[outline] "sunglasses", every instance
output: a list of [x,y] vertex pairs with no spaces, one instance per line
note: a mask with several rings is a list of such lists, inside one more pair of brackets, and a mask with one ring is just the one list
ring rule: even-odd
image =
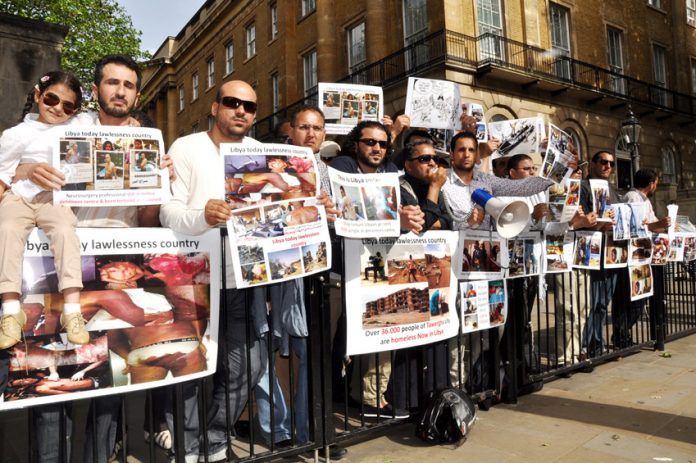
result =
[[608,165],[613,168],[615,165],[615,161],[611,161],[606,159],[601,159],[598,161],[601,165],[606,166]]
[[372,147],[378,144],[381,149],[386,149],[388,145],[388,142],[384,140],[377,140],[369,138],[364,138],[366,139],[360,139],[359,142],[363,143],[368,146]]
[[431,161],[433,161],[438,164],[445,165],[447,164],[445,160],[440,157],[436,155],[423,155],[415,157],[408,159],[412,161],[417,161],[422,164],[426,164],[430,162]]
[[220,99],[219,103],[228,108],[232,109],[236,109],[243,106],[245,112],[250,113],[256,113],[257,107],[257,103],[255,102],[243,100],[230,96],[225,96]]
[[67,115],[72,115],[77,109],[76,104],[70,101],[62,100],[56,95],[50,92],[46,92],[42,98],[42,102],[47,106],[52,107],[56,106],[61,103],[63,112]]

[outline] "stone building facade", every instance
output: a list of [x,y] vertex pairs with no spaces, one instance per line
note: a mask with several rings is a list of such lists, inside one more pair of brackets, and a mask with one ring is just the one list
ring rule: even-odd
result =
[[[486,120],[540,116],[571,133],[585,159],[601,148],[616,152],[619,160],[615,182],[623,191],[630,184],[631,156],[638,153],[641,167],[655,168],[663,175],[656,202],[658,216],[665,213],[668,202],[677,201],[683,214],[696,214],[696,171],[694,133],[696,115],[696,13],[693,0],[629,0],[622,2],[596,0],[358,0],[349,3],[322,0],[208,0],[177,36],[165,40],[145,72],[145,107],[163,130],[167,144],[182,135],[210,127],[210,108],[220,83],[232,79],[246,80],[256,88],[260,102],[255,136],[263,140],[294,105],[311,96],[317,83],[339,81],[380,85],[384,88],[386,114],[393,114],[404,108],[407,76],[419,75],[459,82],[463,100],[483,104]],[[629,146],[618,134],[630,108],[640,121],[642,128],[638,146]]]

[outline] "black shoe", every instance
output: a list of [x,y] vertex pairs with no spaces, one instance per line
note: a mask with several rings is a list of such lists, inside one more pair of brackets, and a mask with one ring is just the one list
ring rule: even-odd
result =
[[331,460],[338,460],[342,459],[346,456],[348,452],[346,448],[339,446],[335,445],[330,447],[329,454]]
[[363,404],[363,409],[362,413],[363,417],[368,418],[375,418],[379,417],[385,419],[393,418],[400,419],[405,419],[410,416],[409,412],[405,410],[397,409],[393,410],[390,404],[388,404],[383,407],[379,409],[373,406],[367,404]]
[[250,438],[250,425],[249,421],[245,420],[239,420],[234,424],[234,428],[235,434],[238,438]]

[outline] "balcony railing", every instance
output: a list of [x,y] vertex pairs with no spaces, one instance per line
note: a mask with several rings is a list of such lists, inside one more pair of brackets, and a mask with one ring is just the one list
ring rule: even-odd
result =
[[[475,37],[448,30],[443,30],[431,34],[397,51],[346,76],[339,82],[364,84],[386,87],[414,75],[420,75],[439,66],[459,68],[473,72],[480,72],[494,68],[515,71],[533,78],[595,92],[599,95],[621,99],[628,102],[647,105],[692,117],[696,116],[696,99],[690,95],[680,93],[581,61],[504,37],[488,33]],[[291,113],[294,107],[312,99],[316,102],[316,95],[311,95],[293,104],[257,123],[258,133],[271,133],[272,123]]]

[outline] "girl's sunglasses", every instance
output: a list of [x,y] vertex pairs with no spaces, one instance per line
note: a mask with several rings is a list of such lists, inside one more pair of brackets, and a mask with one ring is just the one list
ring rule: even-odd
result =
[[77,109],[75,103],[66,100],[62,100],[55,94],[50,92],[46,92],[42,98],[43,103],[49,107],[53,107],[61,103],[63,111],[66,115],[72,115]]

